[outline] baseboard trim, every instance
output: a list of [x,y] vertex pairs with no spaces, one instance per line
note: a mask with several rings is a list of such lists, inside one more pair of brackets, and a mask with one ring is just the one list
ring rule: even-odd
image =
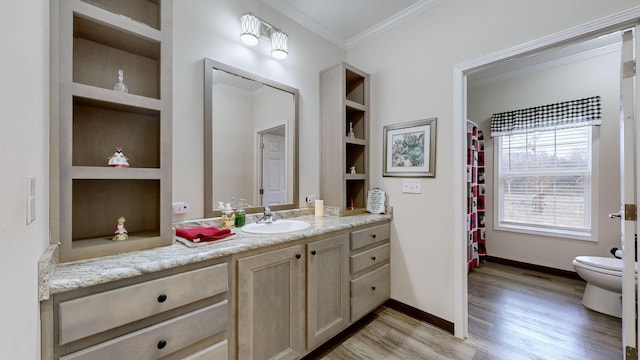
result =
[[[303,357],[302,360],[306,360],[319,359],[326,355],[378,317],[375,310],[357,321],[338,334]],[[389,299],[382,305],[388,307],[415,319],[426,322],[443,330],[453,335],[454,331],[454,324],[446,320],[425,312],[421,310],[393,299]]]
[[490,256],[484,256],[486,261],[515,267],[539,272],[568,278],[572,279],[583,280],[576,272],[572,271],[565,270],[553,268],[545,266],[527,263],[513,260]]
[[389,299],[384,305],[395,310],[413,318],[426,322],[443,330],[453,335],[454,333],[454,323],[436,316],[423,311],[394,299]]

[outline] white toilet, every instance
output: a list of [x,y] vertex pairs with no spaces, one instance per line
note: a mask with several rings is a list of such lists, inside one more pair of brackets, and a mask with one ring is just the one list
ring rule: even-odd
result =
[[572,262],[575,270],[579,276],[587,282],[587,285],[582,300],[582,304],[586,307],[601,313],[620,318],[622,317],[622,303],[621,299],[622,287],[622,278],[623,260],[616,258],[589,256],[577,256]]

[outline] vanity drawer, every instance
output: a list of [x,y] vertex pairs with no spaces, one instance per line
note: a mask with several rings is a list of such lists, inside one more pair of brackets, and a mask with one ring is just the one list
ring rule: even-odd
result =
[[351,248],[352,250],[364,247],[371,244],[384,240],[389,239],[390,235],[390,224],[385,224],[361,230],[352,232],[351,235]]
[[388,260],[390,256],[390,245],[391,244],[387,243],[380,246],[374,248],[355,255],[351,255],[351,273],[356,273],[361,271],[372,266],[379,264]]
[[216,265],[116,289],[59,303],[59,344],[61,345],[154,315],[228,291],[227,263]]
[[390,297],[390,264],[385,265],[351,281],[351,320],[354,321],[374,309]]
[[221,302],[172,319],[108,341],[62,357],[59,360],[87,360],[110,359],[159,359],[192,344],[225,330],[228,325],[228,305],[226,300]]

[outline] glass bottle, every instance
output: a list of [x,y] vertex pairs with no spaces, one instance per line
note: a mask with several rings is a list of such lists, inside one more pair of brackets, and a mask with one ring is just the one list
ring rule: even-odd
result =
[[349,122],[349,131],[348,136],[349,138],[353,138],[355,137],[353,129],[353,123],[351,122]]
[[114,86],[114,90],[120,92],[128,93],[128,89],[126,85],[124,84],[123,79],[123,70],[119,69],[118,72],[118,81]]

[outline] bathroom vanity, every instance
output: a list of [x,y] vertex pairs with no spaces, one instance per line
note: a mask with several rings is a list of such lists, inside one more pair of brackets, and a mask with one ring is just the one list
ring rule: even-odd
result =
[[[308,353],[390,298],[389,254],[390,215],[366,215],[346,217],[330,216],[319,218],[309,215],[296,217],[311,224],[306,230],[281,234],[248,234],[237,228],[231,238],[190,248],[178,243],[169,246],[54,265],[47,276],[41,276],[41,287],[42,359],[95,359],[106,358],[167,359],[296,359]],[[206,219],[175,225],[187,227],[207,226]]]

